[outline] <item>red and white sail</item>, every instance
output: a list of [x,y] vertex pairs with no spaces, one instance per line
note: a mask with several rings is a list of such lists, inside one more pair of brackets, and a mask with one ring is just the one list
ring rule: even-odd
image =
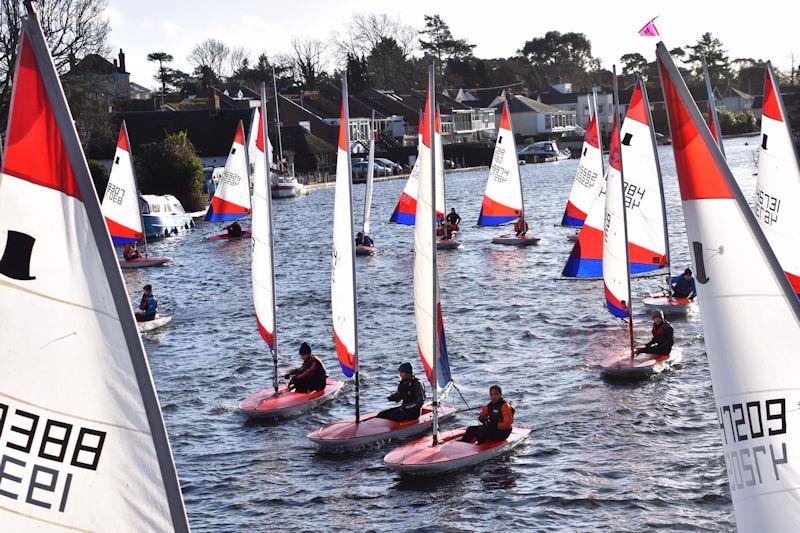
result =
[[[431,162],[431,150],[432,138],[430,130],[431,105],[428,99],[423,116],[423,134],[419,152],[420,170],[416,209],[416,222],[414,232],[414,291],[415,319],[419,354],[430,383],[436,382],[443,387],[450,381],[450,372],[447,355],[438,285],[438,274],[436,270],[436,245],[434,235],[437,214],[432,207],[437,203],[433,197],[441,194],[438,185],[434,184],[436,188],[435,196],[432,190],[432,180],[436,179]],[[435,379],[433,375],[434,358],[438,358],[438,373]]]
[[108,183],[102,201],[102,210],[108,230],[114,244],[123,244],[136,242],[144,237],[139,203],[138,190],[134,174],[129,141],[125,121],[123,120],[120,130]]
[[796,294],[800,295],[800,206],[800,169],[787,116],[776,78],[769,62],[766,67],[764,90],[764,100],[761,124],[761,137],[755,206],[756,217],[773,250],[784,270]]
[[375,119],[373,110],[369,133],[369,142],[368,163],[365,190],[364,211],[362,231],[364,235],[369,235],[371,219],[371,207],[374,177],[375,155]]
[[503,108],[496,144],[478,221],[479,226],[493,226],[515,221],[523,214],[523,195],[517,154],[511,119],[507,102],[505,102]]
[[797,407],[800,402],[800,305],[775,255],[664,45],[659,43],[656,54],[668,114],[689,246],[696,275],[705,342],[716,403],[730,490],[739,531],[797,531],[800,527],[800,413]]
[[[618,119],[615,112],[609,157],[609,165],[605,198],[605,217],[603,235],[602,268],[606,306],[611,314],[619,318],[630,318],[630,292],[626,224],[625,201],[622,166],[622,159],[620,153],[620,135]],[[627,178],[627,159],[625,161]]]
[[[397,205],[390,219],[391,222],[407,225],[414,225],[417,206],[418,183],[421,167],[423,163],[420,159],[423,153],[423,144],[422,139],[429,126],[423,123],[425,118],[421,117],[419,126],[418,147],[418,156],[413,167]],[[437,197],[436,202],[437,218],[441,220],[444,219],[444,183],[442,179],[437,184]],[[437,173],[443,176],[443,155],[440,162],[437,157]],[[436,125],[437,131],[441,128],[438,120]],[[441,135],[438,135],[439,143],[441,143]],[[441,173],[439,170],[439,165],[441,165]]]
[[666,267],[666,245],[665,208],[661,191],[661,180],[657,154],[644,93],[645,89],[643,80],[639,78],[631,97],[620,131],[620,148],[624,164],[625,202],[627,213],[630,269],[631,273],[640,273]]
[[206,217],[206,221],[229,221],[236,220],[245,216],[250,212],[250,192],[249,179],[250,173],[248,168],[243,124],[240,120],[238,125],[229,155],[223,172],[220,176],[217,187]]
[[0,520],[5,531],[58,530],[102,531],[134,529],[154,531],[188,531],[181,492],[150,371],[121,274],[62,87],[35,14],[22,19],[18,61],[13,77],[6,152],[0,176],[0,301],[6,303],[0,309],[0,454],[2,465]]
[[267,172],[268,162],[271,158],[271,149],[268,138],[265,139],[262,114],[256,108],[254,120],[258,130],[254,132],[255,138],[253,157],[253,188],[251,221],[252,243],[252,257],[251,262],[253,297],[258,329],[261,336],[273,352],[276,348],[275,339],[276,318],[275,313],[275,303],[273,241],[270,184]]
[[349,148],[349,114],[347,106],[346,88],[343,95],[339,133],[335,192],[334,198],[333,236],[331,271],[331,305],[334,341],[338,359],[343,372],[348,378],[356,372],[357,362],[357,327],[355,281],[355,254],[353,230],[353,210],[351,170]]
[[590,120],[587,127],[578,167],[561,224],[565,226],[579,227],[583,225],[603,185],[604,179],[604,170],[602,152],[602,144],[595,103],[595,111]]

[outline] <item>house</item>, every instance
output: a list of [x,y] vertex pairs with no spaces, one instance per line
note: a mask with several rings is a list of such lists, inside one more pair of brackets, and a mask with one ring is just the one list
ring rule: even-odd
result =
[[98,54],[89,54],[76,63],[74,56],[70,56],[70,70],[64,74],[65,84],[78,88],[96,99],[106,98],[110,100],[131,98],[130,75],[126,70],[125,55],[121,48],[117,59],[113,59],[113,63]]
[[[567,134],[576,131],[576,112],[564,110],[521,95],[509,95],[507,99],[515,134],[522,137],[546,137],[556,134]],[[497,111],[496,115],[498,124],[504,99],[498,96],[492,104]]]
[[145,87],[134,82],[129,82],[130,99],[135,100],[145,100],[151,98],[152,92],[151,90]]

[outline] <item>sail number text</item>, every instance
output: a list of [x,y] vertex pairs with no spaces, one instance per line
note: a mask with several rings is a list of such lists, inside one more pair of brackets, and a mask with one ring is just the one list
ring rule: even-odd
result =
[[56,509],[63,513],[66,507],[74,472],[67,472],[73,467],[93,471],[97,469],[106,436],[104,432],[37,415],[27,410],[15,409],[4,403],[0,403],[0,497],[20,501],[46,509]]

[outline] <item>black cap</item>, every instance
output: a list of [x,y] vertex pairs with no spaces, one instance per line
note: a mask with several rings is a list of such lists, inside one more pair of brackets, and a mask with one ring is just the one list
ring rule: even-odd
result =
[[413,374],[413,369],[412,365],[408,362],[405,362],[398,366],[398,372],[401,372],[409,374]]
[[304,342],[303,342],[300,347],[299,352],[300,355],[310,355],[311,353],[311,349],[308,343]]
[[148,284],[144,286],[144,290],[153,292],[152,291],[152,286],[149,284]]
[[689,268],[688,268],[684,271],[684,275],[688,275],[691,276],[692,274],[692,270]]

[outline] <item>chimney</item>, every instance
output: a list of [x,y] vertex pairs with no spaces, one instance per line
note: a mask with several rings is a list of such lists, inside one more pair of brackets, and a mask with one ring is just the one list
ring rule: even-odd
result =
[[68,63],[69,61],[70,70],[74,69],[76,65],[76,59],[75,55],[71,50],[68,55]]
[[121,73],[126,73],[125,55],[122,49],[120,49],[119,54],[119,72]]

